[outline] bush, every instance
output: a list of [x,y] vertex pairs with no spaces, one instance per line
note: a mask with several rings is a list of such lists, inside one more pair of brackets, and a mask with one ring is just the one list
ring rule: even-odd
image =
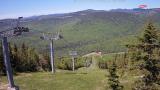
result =
[[[60,69],[68,70],[72,70],[72,59],[69,57],[59,57],[61,58],[57,58],[56,61],[56,67]],[[75,60],[75,69],[77,69],[83,67],[87,67],[91,64],[88,64],[92,61],[90,59],[86,58],[76,57]]]

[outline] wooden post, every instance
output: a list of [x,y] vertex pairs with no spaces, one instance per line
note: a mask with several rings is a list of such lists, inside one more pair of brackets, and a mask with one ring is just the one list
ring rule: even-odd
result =
[[72,71],[75,71],[75,58],[77,55],[77,51],[70,51],[69,54],[72,58]]
[[75,63],[74,60],[75,62],[73,55],[72,58],[72,71],[75,71]]

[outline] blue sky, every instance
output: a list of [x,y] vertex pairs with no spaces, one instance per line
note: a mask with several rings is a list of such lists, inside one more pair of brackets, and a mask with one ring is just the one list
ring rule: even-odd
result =
[[0,7],[0,19],[9,18],[15,18],[19,16],[23,16],[27,17],[28,16],[41,15],[48,14],[61,13],[65,13],[77,11],[88,9],[105,10],[120,8],[137,8],[139,4],[144,4],[148,5],[148,8],[159,8],[160,4],[160,0],[1,0]]

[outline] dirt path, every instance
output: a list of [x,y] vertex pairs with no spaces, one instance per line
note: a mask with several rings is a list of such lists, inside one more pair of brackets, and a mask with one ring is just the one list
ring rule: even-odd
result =
[[93,55],[92,58],[92,63],[90,67],[88,68],[93,69],[97,69],[98,68],[97,61]]

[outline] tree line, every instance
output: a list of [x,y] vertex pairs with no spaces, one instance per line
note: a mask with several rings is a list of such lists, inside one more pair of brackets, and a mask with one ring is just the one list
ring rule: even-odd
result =
[[[11,65],[14,73],[15,72],[23,72],[32,71],[30,72],[36,71],[38,70],[39,62],[40,58],[39,55],[35,49],[33,48],[28,47],[24,42],[20,47],[16,47],[18,46],[15,44],[13,44],[9,43],[9,49],[10,57]],[[0,54],[0,70],[1,74],[4,74],[5,72],[5,67],[3,57],[2,48],[1,46],[0,52],[1,56]]]
[[[51,70],[50,57],[49,50],[48,52],[44,52],[41,54],[37,52],[34,48],[27,46],[27,44],[23,43],[21,45],[17,46],[17,45],[13,43],[14,44],[9,43],[9,49],[11,64],[12,68],[14,73],[19,72],[28,72],[45,71],[49,71]],[[57,57],[55,58],[55,62],[56,68],[61,69],[68,70],[72,70],[72,61],[71,57],[65,56],[63,57]],[[75,69],[77,69],[81,67],[88,67],[91,63],[92,59],[87,57],[83,58],[78,56],[75,59]],[[6,72],[3,58],[2,47],[0,47],[0,73],[1,75],[5,75]]]
[[141,76],[132,86],[132,90],[159,90],[160,88],[160,35],[158,31],[153,24],[154,23],[147,23],[144,29],[144,31],[142,35],[137,37],[137,42],[135,43],[126,45],[127,49],[128,49],[127,52],[111,55],[113,56],[112,60],[102,60],[106,58],[103,58],[98,62],[99,68],[106,69],[108,69],[109,74],[108,77],[108,84],[111,90],[122,90],[123,88],[120,83],[118,79],[119,76],[123,76],[125,73],[126,72],[133,73],[137,75],[141,75]]

